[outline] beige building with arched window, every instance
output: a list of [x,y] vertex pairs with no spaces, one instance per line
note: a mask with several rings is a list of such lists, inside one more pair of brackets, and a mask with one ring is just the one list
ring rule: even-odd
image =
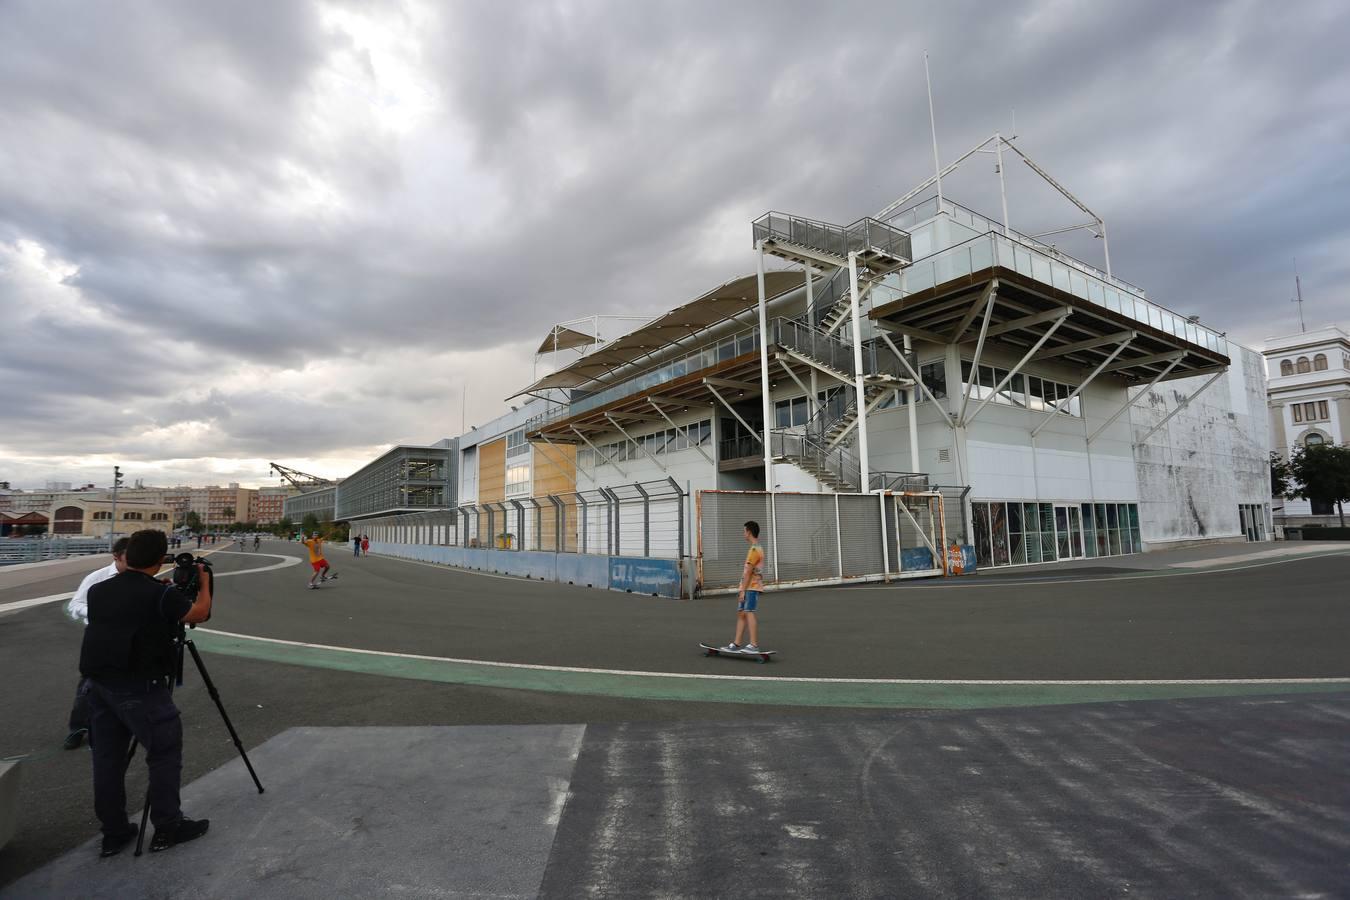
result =
[[62,501],[43,511],[49,522],[49,532],[56,537],[108,537],[110,533],[117,536],[124,536],[140,530],[152,529],[170,533],[173,522],[173,510],[167,505],[143,501],[119,499],[114,512],[112,500],[81,500]]

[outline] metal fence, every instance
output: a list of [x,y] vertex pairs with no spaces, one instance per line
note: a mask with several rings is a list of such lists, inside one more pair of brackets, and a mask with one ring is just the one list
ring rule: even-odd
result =
[[390,515],[351,522],[352,532],[368,535],[372,540],[394,543],[453,546],[510,551],[534,551],[615,556],[642,556],[680,559],[689,556],[686,537],[689,511],[686,492],[672,478],[589,490],[479,502],[441,510]]
[[962,504],[962,489],[926,488],[872,493],[775,493],[752,491],[698,491],[696,502],[698,533],[696,588],[704,593],[735,590],[742,575],[747,548],[743,523],[754,520],[760,527],[760,543],[765,553],[764,582],[779,585],[816,584],[940,575],[945,571],[945,549],[955,539],[964,544],[965,516],[952,510],[953,529],[947,529],[946,506]]
[[109,539],[105,538],[10,538],[0,539],[0,565],[10,565],[109,552]]

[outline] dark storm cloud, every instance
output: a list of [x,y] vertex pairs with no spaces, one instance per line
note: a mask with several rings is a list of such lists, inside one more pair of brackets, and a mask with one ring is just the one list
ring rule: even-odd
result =
[[[497,412],[497,398],[531,380],[527,347],[554,321],[595,312],[655,313],[753,268],[748,221],[770,207],[839,221],[876,211],[932,172],[922,52],[931,51],[941,155],[948,161],[1016,117],[1022,145],[1108,220],[1115,273],[1147,288],[1154,299],[1252,342],[1289,328],[1292,258],[1298,255],[1312,319],[1345,318],[1345,300],[1333,291],[1346,267],[1350,80],[1341,43],[1350,26],[1343,4],[1307,2],[1281,11],[1260,3],[794,3],[459,3],[415,7],[259,3],[89,4],[30,2],[0,6],[0,375],[14,400],[0,410],[0,454],[22,445],[57,456],[118,452],[166,456],[291,457],[453,433],[445,399],[470,383],[470,423]],[[1012,224],[1029,232],[1072,223],[1082,216],[1013,161],[1008,166]],[[994,216],[1000,212],[991,159],[982,156],[948,182],[948,194]],[[1081,235],[1054,239],[1098,265],[1101,245]],[[383,54],[362,15],[399,40]],[[490,365],[464,362],[491,350]]]

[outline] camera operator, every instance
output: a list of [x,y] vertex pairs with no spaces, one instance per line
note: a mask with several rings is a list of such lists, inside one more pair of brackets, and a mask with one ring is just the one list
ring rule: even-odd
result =
[[150,812],[156,831],[149,850],[160,851],[201,836],[208,829],[208,820],[189,820],[182,815],[179,798],[182,750],[182,723],[169,689],[178,658],[176,640],[182,624],[204,623],[210,616],[212,583],[204,565],[197,564],[200,589],[195,601],[174,585],[155,580],[165,556],[168,541],[162,531],[146,530],[131,534],[125,556],[126,571],[91,587],[88,597],[88,619],[80,659],[81,674],[88,679],[95,804],[103,835],[100,856],[113,856],[138,835],[136,825],[127,820],[124,777],[132,738],[144,748],[149,774]]

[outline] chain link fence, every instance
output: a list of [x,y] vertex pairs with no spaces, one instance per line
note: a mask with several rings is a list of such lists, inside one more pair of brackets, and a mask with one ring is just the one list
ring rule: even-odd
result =
[[[696,498],[698,590],[705,592],[734,591],[740,584],[747,548],[743,525],[752,520],[760,526],[759,542],[765,554],[764,583],[788,585],[940,575],[944,570],[944,549],[955,539],[964,544],[963,488],[926,488],[901,492],[857,493],[774,493],[751,491],[699,491]],[[950,504],[953,529],[946,528],[944,510]]]

